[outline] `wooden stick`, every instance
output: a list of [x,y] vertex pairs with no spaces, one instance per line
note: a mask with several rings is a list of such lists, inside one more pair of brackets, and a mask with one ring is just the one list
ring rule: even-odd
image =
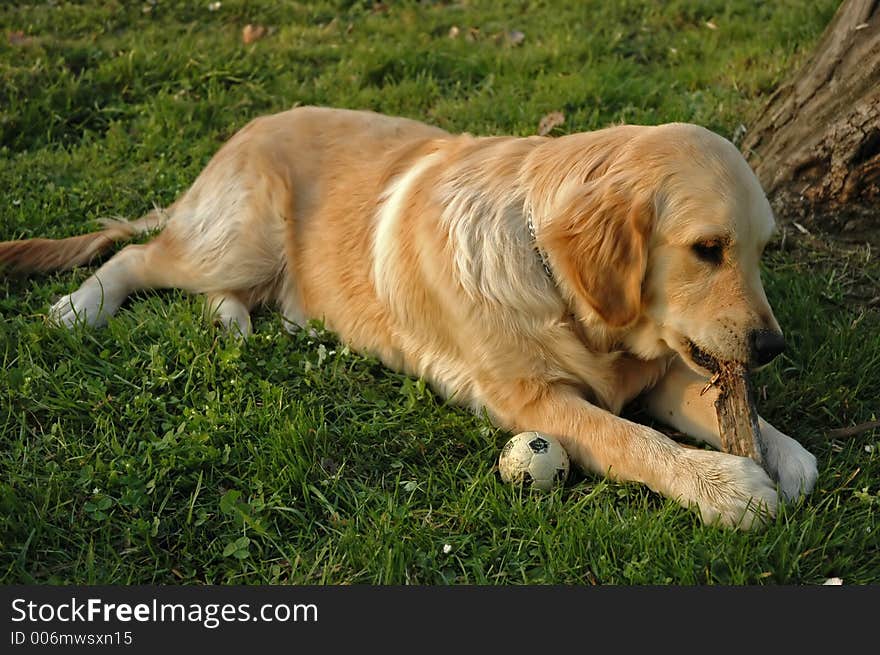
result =
[[749,457],[764,468],[772,478],[777,479],[779,473],[769,468],[763,443],[762,443],[757,411],[754,402],[754,390],[745,365],[734,363],[719,363],[719,369],[715,377],[719,392],[715,405],[721,439],[722,450],[733,455]]
[[853,437],[880,427],[880,420],[875,420],[852,426],[830,430],[828,433],[828,437],[834,439],[840,439]]

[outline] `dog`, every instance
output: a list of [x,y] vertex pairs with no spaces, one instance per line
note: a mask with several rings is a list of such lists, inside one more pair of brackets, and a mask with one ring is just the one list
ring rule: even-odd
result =
[[[706,388],[715,361],[740,362],[754,369],[768,364],[784,348],[784,339],[760,281],[759,260],[774,231],[774,216],[759,182],[737,149],[723,137],[696,125],[617,126],[555,138],[455,135],[417,121],[370,112],[316,107],[300,107],[253,120],[223,145],[188,190],[169,206],[132,221],[110,221],[98,232],[60,240],[36,239],[0,243],[0,262],[8,269],[37,272],[83,266],[118,241],[156,231],[151,241],[123,247],[78,288],[50,307],[49,318],[62,326],[103,324],[133,291],[154,288],[176,288],[205,295],[211,318],[242,336],[252,332],[250,311],[263,303],[275,305],[292,328],[318,318],[353,349],[376,356],[390,368],[426,379],[442,396],[486,412],[508,431],[534,430],[558,436],[574,463],[584,471],[645,484],[656,492],[698,509],[703,521],[747,529],[768,522],[781,503],[811,491],[817,479],[816,459],[797,442],[760,418],[766,461],[776,481],[752,460],[721,452],[714,402],[718,391]],[[717,450],[687,448],[651,427],[620,417],[623,407],[639,397],[652,417]]]

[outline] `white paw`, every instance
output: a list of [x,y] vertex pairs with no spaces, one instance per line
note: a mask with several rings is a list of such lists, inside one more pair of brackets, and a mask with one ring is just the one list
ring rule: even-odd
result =
[[218,294],[210,297],[206,306],[212,320],[221,325],[231,334],[235,336],[248,337],[252,332],[252,327],[249,309],[234,296]]
[[93,326],[100,326],[105,324],[109,316],[115,311],[118,306],[109,305],[100,285],[87,282],[75,292],[64,296],[55,303],[49,310],[49,320],[57,324],[68,328],[78,324]]
[[764,443],[768,469],[777,471],[779,490],[786,501],[796,500],[800,495],[810,493],[815,485],[818,475],[816,458],[795,440],[780,432],[767,423],[762,428],[762,438]]
[[697,504],[703,521],[709,524],[717,523],[745,530],[762,525],[776,514],[778,499],[775,484],[763,469],[750,459],[712,451],[689,450],[684,454],[685,466],[679,481],[680,501],[688,505]]

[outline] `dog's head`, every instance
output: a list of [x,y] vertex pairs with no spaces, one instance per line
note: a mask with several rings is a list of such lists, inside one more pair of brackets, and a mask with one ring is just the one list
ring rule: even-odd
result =
[[613,146],[613,155],[593,170],[594,175],[562,189],[540,232],[540,244],[547,252],[560,285],[572,301],[584,322],[603,325],[634,353],[650,359],[675,350],[694,370],[704,374],[712,372],[716,361],[737,361],[756,367],[770,362],[784,347],[784,339],[766,297],[760,278],[759,261],[775,227],[772,212],[761,186],[745,160],[728,140],[695,125],[672,124],[622,131],[621,142]]

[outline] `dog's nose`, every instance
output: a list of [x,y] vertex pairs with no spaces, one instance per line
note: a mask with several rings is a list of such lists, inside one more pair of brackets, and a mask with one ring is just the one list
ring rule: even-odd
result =
[[763,366],[771,361],[785,349],[785,340],[782,334],[772,330],[757,330],[752,332],[750,336],[752,356],[754,363],[759,366]]

